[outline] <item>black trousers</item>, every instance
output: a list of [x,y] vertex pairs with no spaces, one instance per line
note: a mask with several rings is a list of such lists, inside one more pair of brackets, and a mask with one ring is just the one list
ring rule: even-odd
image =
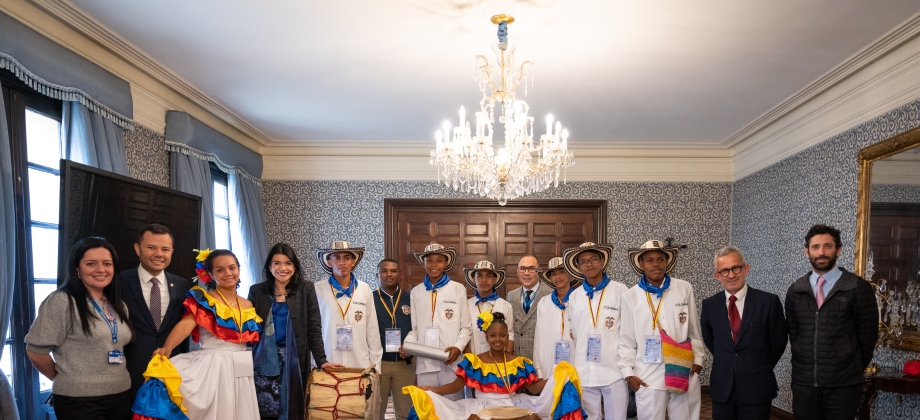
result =
[[737,392],[736,388],[737,384],[733,384],[732,392],[726,402],[722,403],[712,400],[712,420],[769,420],[772,405],[771,401],[759,404],[741,404],[737,402]]
[[58,420],[123,420],[132,418],[131,407],[133,402],[130,398],[130,389],[120,393],[93,397],[73,397],[54,394],[53,400],[55,415]]
[[863,386],[862,384],[837,387],[817,387],[792,384],[791,388],[793,396],[793,413],[797,420],[850,420],[854,419],[859,408]]

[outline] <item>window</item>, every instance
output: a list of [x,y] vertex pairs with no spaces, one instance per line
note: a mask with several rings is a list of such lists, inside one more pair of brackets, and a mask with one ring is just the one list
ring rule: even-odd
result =
[[40,405],[50,393],[51,381],[38,373],[27,359],[23,339],[29,328],[42,301],[57,288],[59,261],[57,257],[59,212],[60,162],[62,151],[60,139],[62,103],[39,94],[4,72],[0,76],[3,85],[4,111],[8,120],[14,181],[17,232],[15,243],[17,250],[13,304],[14,312],[11,317],[0,366],[7,375],[13,387],[22,418],[44,418]]
[[230,207],[229,203],[228,184],[228,178],[227,174],[218,168],[213,162],[210,163],[213,192],[214,224],[215,225],[216,249],[231,249]]

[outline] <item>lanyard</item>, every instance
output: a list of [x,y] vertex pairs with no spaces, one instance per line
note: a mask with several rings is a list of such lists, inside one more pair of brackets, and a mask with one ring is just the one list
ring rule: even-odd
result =
[[91,297],[91,300],[95,308],[99,313],[102,317],[106,324],[109,328],[112,335],[112,340],[115,345],[118,341],[117,339],[118,327],[113,310],[107,302],[106,305],[109,310],[109,315],[105,314],[100,306],[96,303],[95,299]]
[[333,297],[340,312],[342,319],[345,320],[348,311],[352,302],[354,293],[358,291],[356,289],[349,298],[349,300],[344,310],[343,310],[341,306],[338,302],[338,300],[335,296],[335,290],[330,282],[330,290],[332,291]]
[[646,291],[649,308],[653,315],[652,324],[652,329],[660,328],[660,324],[658,322],[658,317],[662,301],[663,301],[663,295],[658,303],[657,308],[653,309],[652,299],[649,292]]
[[392,322],[392,325],[395,329],[396,325],[396,309],[400,300],[401,296],[399,287],[398,289],[397,287],[396,296],[395,304],[394,302],[392,311],[388,308],[383,298],[383,292],[378,289],[378,296],[385,309],[387,313],[390,317]]
[[435,314],[437,301],[437,289],[430,291],[431,301],[431,318],[432,324],[433,326]]
[[565,338],[565,310],[561,310],[560,312],[561,316],[561,326],[562,324],[561,330],[561,334],[564,340]]
[[[476,304],[478,312],[480,315],[482,312],[482,310],[479,302]],[[495,304],[490,304],[491,306],[489,309],[489,313],[492,313],[494,309]]]
[[225,305],[227,305],[231,310],[231,316],[234,320],[234,324],[238,327],[238,330],[240,334],[240,342],[241,344],[243,339],[242,330],[242,309],[238,295],[236,295],[236,299],[239,312],[239,318],[237,321],[236,314],[235,315],[232,310],[232,307],[219,289],[214,289],[217,290]]
[[602,303],[606,289],[605,287],[601,292],[599,299],[598,307],[597,309],[597,313],[595,314],[593,307],[591,304],[591,300],[589,297],[589,309],[591,312],[591,317],[593,324],[595,332],[597,323],[602,307]]

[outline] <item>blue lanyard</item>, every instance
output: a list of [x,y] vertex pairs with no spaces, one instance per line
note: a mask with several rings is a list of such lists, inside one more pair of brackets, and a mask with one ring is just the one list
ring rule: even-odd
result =
[[[99,313],[109,328],[112,334],[112,339],[114,344],[118,343],[117,337],[118,329],[117,320],[114,319],[114,314],[112,314],[112,320],[109,319],[100,307],[96,302],[94,298],[90,298],[95,308]],[[111,307],[109,307],[111,313],[112,312]]]

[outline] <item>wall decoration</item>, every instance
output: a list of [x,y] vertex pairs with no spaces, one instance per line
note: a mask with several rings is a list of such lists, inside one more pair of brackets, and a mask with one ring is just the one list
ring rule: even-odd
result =
[[165,136],[154,131],[137,123],[134,130],[125,132],[125,137],[127,160],[130,177],[166,187],[169,185],[169,163],[168,154],[165,149]]

